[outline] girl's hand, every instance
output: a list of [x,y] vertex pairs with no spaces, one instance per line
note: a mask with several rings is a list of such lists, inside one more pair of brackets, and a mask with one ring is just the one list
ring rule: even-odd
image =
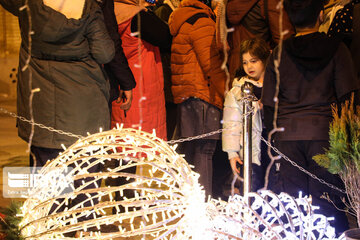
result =
[[236,174],[240,174],[240,170],[237,168],[236,163],[238,163],[242,165],[243,163],[240,158],[241,157],[236,156],[238,157],[234,157],[230,159],[229,159],[232,170],[232,171],[238,173]]

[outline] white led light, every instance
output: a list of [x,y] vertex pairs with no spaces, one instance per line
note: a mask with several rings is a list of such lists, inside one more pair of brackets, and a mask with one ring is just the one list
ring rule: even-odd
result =
[[[152,134],[132,129],[121,128],[95,134],[78,141],[55,159],[47,163],[41,171],[45,176],[52,169],[59,166],[75,166],[69,173],[73,180],[85,177],[95,177],[92,181],[84,181],[70,193],[62,193],[61,182],[54,182],[54,178],[47,178],[50,182],[41,184],[41,188],[34,188],[25,202],[22,209],[24,217],[21,223],[22,234],[27,240],[44,239],[64,239],[64,234],[71,232],[93,230],[96,239],[139,236],[149,240],[156,238],[160,240],[171,239],[181,240],[190,239],[194,240],[259,239],[335,239],[334,229],[329,226],[327,218],[314,213],[309,198],[301,196],[295,199],[284,193],[277,195],[269,191],[264,191],[257,193],[249,193],[246,197],[238,196],[231,197],[228,202],[213,199],[205,200],[205,193],[198,181],[199,175],[191,170],[187,162],[164,141]],[[103,163],[105,159],[116,159],[120,165],[113,168],[109,167],[106,172],[90,173],[89,168],[99,163]],[[98,186],[92,189],[87,187],[99,179],[115,179],[120,177],[129,181],[120,186]],[[80,194],[84,194],[88,197],[78,205],[66,204]],[[114,232],[101,234],[101,226],[115,224]],[[128,167],[137,167],[138,173],[125,172]],[[78,218],[93,215],[93,219],[81,222]],[[112,196],[116,193],[124,197],[117,200]],[[58,212],[50,210],[54,206],[63,210]],[[136,192],[131,196],[124,196],[127,192]],[[245,204],[250,197],[251,206]],[[116,213],[112,215],[112,208],[116,208]]]

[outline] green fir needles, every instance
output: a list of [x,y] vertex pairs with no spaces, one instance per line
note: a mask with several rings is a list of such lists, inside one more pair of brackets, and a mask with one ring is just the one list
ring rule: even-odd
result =
[[22,218],[22,217],[18,216],[21,214],[21,209],[22,203],[13,201],[14,202],[11,202],[10,206],[5,208],[1,207],[0,209],[0,213],[4,215],[4,217],[0,216],[0,232],[4,234],[6,240],[21,240],[25,239],[21,237],[20,229],[19,228],[19,224]]
[[352,97],[350,102],[346,101],[341,107],[341,112],[339,117],[339,110],[337,106],[334,106],[332,111],[334,119],[330,125],[329,138],[329,149],[325,149],[325,154],[316,155],[313,158],[319,165],[327,169],[331,174],[338,174],[341,178],[343,180],[350,205],[347,204],[351,213],[357,217],[358,224],[360,227],[360,145],[360,106],[354,107],[354,97]]
[[326,168],[333,174],[340,174],[338,175],[346,174],[345,170],[353,165],[360,174],[360,106],[357,106],[357,112],[354,108],[353,99],[352,97],[350,104],[348,100],[342,106],[341,111],[341,115],[339,118],[337,105],[333,107],[333,116],[334,118],[330,126],[329,136],[330,140],[330,145],[329,149],[325,151],[325,154],[316,155],[313,159],[321,166]]

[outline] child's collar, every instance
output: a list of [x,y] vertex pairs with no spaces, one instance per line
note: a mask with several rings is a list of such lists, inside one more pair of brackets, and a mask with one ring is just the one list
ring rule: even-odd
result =
[[240,78],[235,78],[233,82],[233,86],[242,86],[245,82],[249,82],[253,84],[255,86],[260,88],[262,87],[262,83],[261,82],[250,79],[249,78],[245,76],[246,77],[243,77],[239,79]]

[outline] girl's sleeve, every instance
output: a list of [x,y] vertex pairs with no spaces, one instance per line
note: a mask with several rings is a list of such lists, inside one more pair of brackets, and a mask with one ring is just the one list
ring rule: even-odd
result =
[[105,26],[104,21],[103,15],[99,6],[96,5],[96,9],[92,15],[91,20],[89,24],[87,29],[86,36],[88,39],[91,54],[96,61],[100,64],[104,64],[110,62],[113,58],[115,53],[114,44],[113,40],[110,37]]
[[242,110],[238,104],[236,99],[234,95],[234,89],[233,89],[227,93],[225,99],[224,105],[223,120],[223,126],[224,130],[222,134],[222,145],[223,151],[228,152],[229,159],[240,155],[237,153],[241,151],[240,141],[242,137],[242,123],[241,118],[242,114]]
[[19,16],[20,8],[23,4],[22,4],[21,0],[0,0],[0,5],[5,9],[11,13],[16,16]]
[[255,101],[257,102],[253,102],[254,112],[252,119],[252,163],[259,165],[261,165],[261,144],[262,124],[261,113],[259,101]]

